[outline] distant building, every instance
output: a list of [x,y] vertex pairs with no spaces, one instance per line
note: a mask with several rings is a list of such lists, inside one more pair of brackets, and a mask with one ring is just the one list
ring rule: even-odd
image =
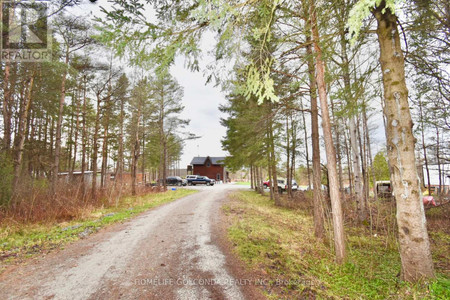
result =
[[225,167],[224,160],[225,162],[225,157],[212,157],[206,156],[208,157],[194,157],[191,162],[191,166],[188,166],[188,171],[193,175],[207,176],[211,179],[215,179],[217,181],[221,181],[227,182],[229,176],[228,172]]

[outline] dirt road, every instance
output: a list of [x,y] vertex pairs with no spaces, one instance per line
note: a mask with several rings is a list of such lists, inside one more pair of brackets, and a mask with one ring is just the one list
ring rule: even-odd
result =
[[226,185],[217,185],[213,187],[196,187],[200,192],[150,211],[126,223],[113,226],[87,238],[71,245],[65,249],[40,258],[25,265],[10,268],[0,276],[0,293],[2,299],[233,299],[241,299],[250,298],[244,279],[233,276],[233,268],[220,246],[220,232],[217,228],[220,218],[220,207],[226,199],[226,194],[240,186]]

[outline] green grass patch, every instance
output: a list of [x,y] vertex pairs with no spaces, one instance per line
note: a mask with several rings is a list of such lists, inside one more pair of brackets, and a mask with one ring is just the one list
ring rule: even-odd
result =
[[66,222],[54,224],[44,224],[12,225],[14,224],[3,225],[0,229],[0,261],[3,263],[0,266],[0,273],[5,266],[19,260],[47,251],[57,248],[61,248],[68,243],[78,240],[91,234],[108,225],[126,220],[134,216],[150,209],[175,200],[192,194],[199,191],[184,189],[178,189],[174,191],[170,190],[165,193],[157,193],[134,197],[128,197],[121,199],[117,207],[112,207],[93,211],[89,213],[83,218]]
[[238,185],[242,185],[249,186],[252,184],[249,182],[236,182],[233,184]]
[[[401,266],[397,246],[382,235],[370,235],[366,230],[356,227],[346,228],[348,257],[346,264],[340,265],[335,264],[333,249],[314,238],[312,217],[304,211],[276,207],[267,196],[263,196],[251,191],[233,193],[233,200],[222,209],[233,221],[228,230],[228,235],[238,256],[253,270],[260,274],[264,274],[272,284],[264,289],[269,298],[278,299],[288,299],[307,298],[314,295],[320,298],[373,299],[446,299],[450,297],[448,276],[444,275],[446,271],[437,269],[438,275],[437,279],[430,283],[413,285],[400,281],[399,274]],[[433,242],[444,244],[448,240],[448,236],[441,232]],[[448,260],[448,253],[442,259]],[[289,284],[278,284],[285,281]]]

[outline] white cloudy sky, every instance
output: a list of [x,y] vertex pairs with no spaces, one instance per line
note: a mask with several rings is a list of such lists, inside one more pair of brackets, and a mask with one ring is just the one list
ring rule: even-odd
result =
[[[178,58],[175,64],[171,69],[172,74],[184,89],[184,95],[183,104],[186,108],[180,117],[191,120],[190,124],[187,130],[201,137],[195,140],[186,141],[184,152],[181,159],[181,167],[184,168],[189,164],[194,156],[223,156],[227,154],[222,149],[220,140],[225,135],[226,129],[220,125],[220,120],[221,114],[218,108],[220,104],[225,103],[225,98],[219,87],[215,87],[211,84],[205,85],[206,79],[201,72],[191,72],[184,67],[184,59]],[[70,9],[70,13],[78,14],[100,16],[99,6],[108,7],[107,1],[97,1],[97,4],[91,4],[86,0],[79,8]],[[213,44],[210,37],[205,37],[208,40],[202,41],[202,49],[207,50]],[[213,61],[213,58],[207,56],[205,50],[205,55],[202,60],[205,65]]]

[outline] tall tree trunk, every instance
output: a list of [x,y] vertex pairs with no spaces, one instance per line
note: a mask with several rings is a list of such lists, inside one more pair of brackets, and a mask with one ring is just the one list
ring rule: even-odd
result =
[[386,3],[382,2],[379,6],[372,11],[377,21],[377,32],[380,49],[380,60],[383,78],[385,108],[384,113],[386,117],[387,125],[386,130],[388,154],[391,170],[391,181],[393,185],[397,207],[397,219],[402,269],[402,278],[407,281],[416,281],[421,279],[434,277],[434,271],[427,229],[419,177],[417,172],[414,149],[414,137],[412,131],[413,125],[409,108],[408,97],[408,91],[405,81],[405,69],[399,34],[397,28],[397,17],[384,7]]
[[68,147],[67,152],[68,150],[67,160],[67,164],[69,181],[73,180],[73,174],[71,166],[72,159],[72,155],[74,140],[73,141],[74,127],[74,113],[76,105],[76,93],[72,94],[72,99],[70,117],[70,125],[68,141]]
[[9,151],[11,144],[11,95],[13,91],[10,88],[9,81],[10,83],[10,62],[6,60],[5,64],[5,68],[3,76],[3,104],[2,108],[3,122],[3,150]]
[[310,87],[311,113],[311,133],[312,147],[313,189],[314,215],[314,228],[315,236],[320,239],[323,239],[325,235],[324,220],[323,195],[321,185],[321,176],[320,153],[319,128],[319,116],[318,111],[317,92],[314,61],[311,44],[310,43],[311,39],[309,35],[307,35],[307,46],[306,50],[308,57],[308,68]]
[[269,143],[271,159],[271,169],[273,180],[271,183],[273,189],[275,204],[277,206],[281,206],[279,191],[278,187],[277,168],[274,137],[273,132],[273,128],[272,119],[270,119],[269,122]]
[[137,185],[137,175],[138,165],[137,165],[140,154],[139,151],[140,146],[138,129],[137,131],[136,129],[136,134],[133,149],[132,171],[132,194],[134,197],[137,193],[137,189],[136,191]]
[[97,93],[97,110],[96,115],[94,132],[93,139],[92,143],[93,143],[91,160],[92,166],[92,173],[93,171],[92,179],[92,183],[91,190],[92,198],[95,199],[97,194],[97,173],[98,167],[97,163],[98,155],[98,138],[100,127],[101,104],[101,95]]
[[349,64],[347,49],[347,41],[343,30],[340,37],[342,64],[344,84],[346,95],[346,101],[350,104],[351,110],[349,114],[350,142],[352,151],[352,156],[354,180],[354,187],[359,221],[361,222],[367,220],[367,213],[365,207],[361,169],[361,159],[360,150],[358,146],[358,133],[356,123],[357,99],[353,97],[351,87]]
[[263,176],[262,167],[257,168],[259,169],[259,179],[260,179],[259,183],[261,194],[263,195],[265,194],[263,182],[264,181]]
[[[368,154],[369,165],[370,167],[372,180],[374,196],[374,201],[376,202],[378,201],[378,197],[376,189],[376,184],[375,171],[373,165],[372,153],[371,146],[370,137],[369,133],[368,120],[366,108],[366,107],[365,103],[363,106],[363,119],[365,126],[365,131],[367,144]],[[368,189],[368,185],[367,183],[367,187]]]
[[359,145],[361,161],[362,170],[363,190],[363,199],[362,208],[365,213],[367,219],[367,216],[368,212],[367,207],[368,207],[367,202],[369,194],[368,192],[367,165],[367,161],[366,156],[365,141],[364,136],[362,140],[362,135],[360,131],[361,126],[360,125],[360,119],[358,116],[357,130],[357,134]]
[[[306,121],[304,108],[302,99],[300,99],[300,103],[302,112],[302,117],[304,133],[305,148],[307,171],[308,185],[308,189],[311,190],[311,177],[309,157],[308,135],[306,124]],[[308,46],[309,48],[310,50],[310,46]]]
[[101,176],[101,188],[105,188],[107,180],[107,167],[108,151],[108,147],[109,119],[109,113],[107,113],[107,116],[105,116],[104,130],[102,146],[102,155]]
[[437,126],[435,126],[436,132],[436,157],[438,169],[438,180],[439,184],[438,193],[439,198],[441,197],[442,189],[442,172],[441,168],[440,149],[440,136],[439,127]]
[[13,158],[14,172],[12,186],[12,194],[14,195],[17,191],[18,184],[21,171],[22,167],[22,162],[24,147],[24,143],[26,136],[26,124],[31,107],[32,99],[32,92],[34,80],[35,72],[33,69],[32,73],[26,83],[25,92],[21,100],[19,114],[19,121],[17,133],[15,137],[14,144],[14,160]]
[[64,104],[66,92],[66,82],[68,70],[69,56],[69,47],[67,46],[65,57],[65,63],[64,70],[62,76],[61,88],[57,124],[56,130],[55,153],[53,168],[52,175],[51,189],[52,193],[55,193],[56,186],[57,184],[60,160],[61,145],[62,129],[63,116]]
[[[266,151],[267,153],[267,163],[268,173],[269,189],[270,201],[274,200],[273,181],[271,166],[272,166],[271,158],[271,154],[270,150],[269,143],[266,143],[267,147]],[[266,136],[267,141],[268,141],[270,137],[269,134],[268,126],[267,125]]]
[[[139,127],[141,115],[141,107],[140,103],[138,104],[135,128],[134,135],[133,139],[134,139],[133,147],[132,166],[132,194],[133,196],[137,194],[136,188],[137,186],[137,177],[138,165],[138,161],[140,154],[140,146],[139,131]],[[163,173],[164,178],[165,180],[165,174]],[[164,147],[165,149],[165,144]]]
[[348,130],[347,125],[344,131],[344,138],[346,151],[347,167],[348,178],[349,186],[349,191],[352,196],[353,192],[353,187],[352,168],[352,162],[350,152],[350,148],[348,144],[348,139],[349,141],[347,134]]
[[81,170],[81,183],[83,191],[83,197],[85,194],[85,180],[86,162],[87,140],[87,99],[86,95],[87,91],[87,79],[85,74],[83,77],[84,81],[83,92],[83,102],[82,123],[82,149]]
[[[298,125],[296,121],[296,120],[293,119],[292,114],[290,115],[291,121],[291,135],[292,139],[291,152],[291,162],[290,167],[291,165],[290,174],[291,182],[290,180],[291,187],[290,191],[291,193],[291,197],[293,197],[292,185],[292,181],[295,180],[296,168],[295,170],[296,162],[296,158],[297,138],[297,129]],[[305,148],[308,149],[308,147]],[[309,178],[309,173],[308,176]]]
[[80,112],[80,97],[79,92],[80,94],[79,88],[78,90],[76,100],[76,116],[75,114],[76,120],[75,128],[74,145],[74,149],[72,165],[70,169],[72,174],[75,170],[76,166],[76,159],[78,147],[78,137],[80,128],[80,122],[79,118]]
[[346,252],[343,222],[343,216],[339,188],[336,163],[336,153],[333,142],[327,96],[325,77],[325,66],[322,57],[322,50],[320,47],[320,38],[317,23],[316,11],[314,1],[311,1],[310,6],[311,27],[313,38],[313,42],[315,53],[316,77],[320,104],[322,113],[322,125],[326,151],[329,184],[329,188],[332,210],[333,222],[334,238],[336,257],[336,261],[339,265],[344,262],[346,257]]
[[[147,185],[146,184],[146,180],[145,165],[145,121],[143,117],[142,120],[142,143],[141,141],[142,147],[142,154],[141,152],[142,160],[142,178],[143,186]],[[173,175],[176,176],[176,174]]]
[[286,178],[287,192],[289,199],[292,195],[291,183],[290,166],[290,135],[289,120],[287,116],[286,119],[286,153],[287,157],[286,162]]
[[425,130],[423,116],[423,104],[421,100],[419,102],[419,109],[421,126],[421,130],[422,146],[424,158],[426,173],[427,179],[427,183],[428,195],[431,195],[430,173],[429,170],[427,154],[427,153],[424,135],[425,137]]
[[119,132],[118,149],[117,168],[116,173],[115,180],[116,184],[118,180],[121,185],[122,185],[124,166],[124,129],[125,107],[125,99],[122,97],[120,101],[120,106],[119,127]]
[[255,189],[254,181],[253,166],[254,165],[250,164],[250,174],[251,188],[252,190]]
[[357,206],[358,216],[359,221],[361,222],[366,220],[366,213],[364,209],[364,199],[362,179],[361,168],[360,162],[361,162],[360,150],[358,146],[358,132],[355,120],[355,116],[353,115],[349,118],[350,136],[350,140],[352,152],[352,156],[354,180],[354,188]]
[[339,129],[338,118],[335,117],[335,110],[334,103],[331,99],[330,102],[331,106],[332,122],[332,129],[334,130],[336,138],[336,149],[338,172],[339,190],[341,194],[343,190],[343,176],[341,158],[341,150]]

